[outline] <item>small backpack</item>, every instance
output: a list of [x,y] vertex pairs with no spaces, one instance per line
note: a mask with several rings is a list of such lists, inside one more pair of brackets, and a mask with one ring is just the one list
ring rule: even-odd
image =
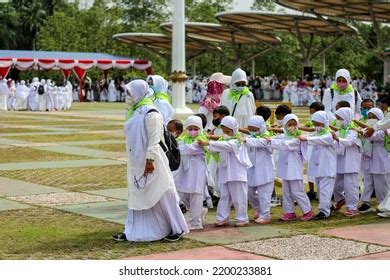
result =
[[39,95],[43,95],[45,93],[44,86],[45,85],[40,84],[38,87],[38,93]]
[[[170,170],[173,171],[177,170],[179,168],[181,160],[180,151],[175,137],[167,130],[166,130],[164,126],[164,130],[163,134],[165,143],[162,141],[159,142],[160,147],[161,147],[168,159],[169,163]],[[152,109],[147,112],[147,114],[153,112],[159,112],[155,109]]]

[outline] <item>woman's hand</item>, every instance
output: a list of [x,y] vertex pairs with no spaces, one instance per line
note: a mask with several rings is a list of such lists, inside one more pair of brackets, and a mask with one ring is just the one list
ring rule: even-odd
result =
[[147,159],[145,166],[144,175],[147,176],[149,174],[153,173],[154,169],[155,169],[154,166],[154,161],[148,160]]
[[301,141],[307,141],[307,138],[303,136],[300,135],[300,136],[295,137]]

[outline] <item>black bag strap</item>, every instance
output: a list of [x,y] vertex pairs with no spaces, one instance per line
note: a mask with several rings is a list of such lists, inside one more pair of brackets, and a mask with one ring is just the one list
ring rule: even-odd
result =
[[[163,150],[165,154],[168,150],[168,148],[165,143],[161,140],[160,140],[159,144],[162,149],[163,149]],[[159,113],[159,111],[155,109],[151,109],[145,114],[148,114],[152,112],[156,112]],[[163,124],[163,127],[164,132],[165,134],[166,130],[164,126]]]
[[235,111],[238,104],[240,100],[243,95],[240,95],[239,99],[238,99],[237,103],[235,103],[232,113],[231,117],[232,116],[234,116]]

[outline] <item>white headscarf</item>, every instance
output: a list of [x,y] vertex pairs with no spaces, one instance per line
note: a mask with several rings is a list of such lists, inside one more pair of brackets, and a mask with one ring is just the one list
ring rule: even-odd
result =
[[168,81],[163,78],[162,76],[158,75],[149,75],[147,78],[147,80],[151,79],[153,82],[153,86],[151,86],[155,93],[162,92],[167,92],[168,88]]
[[41,79],[41,84],[45,84],[45,79]]
[[291,120],[293,119],[294,120],[298,123],[296,124],[299,124],[299,120],[297,116],[294,114],[288,114],[283,118],[283,122],[282,125],[284,129],[287,129],[287,123]]
[[324,111],[316,111],[311,117],[312,121],[315,121],[324,124],[324,127],[327,128],[329,127],[329,119],[328,114]]
[[235,87],[235,83],[245,81],[243,82],[247,83],[247,76],[245,72],[241,68],[237,68],[232,74],[231,79],[231,87],[233,88]]
[[252,126],[260,129],[260,133],[264,133],[266,130],[266,124],[262,116],[255,115],[255,116],[250,117],[248,120],[248,126]]
[[231,82],[231,76],[226,76],[222,73],[220,72],[216,72],[211,75],[209,81],[214,81],[218,82],[222,84],[229,85]]
[[135,80],[134,80],[129,83],[125,85],[126,89],[130,92],[134,99],[134,102],[138,102],[139,101],[143,98],[150,94],[149,87],[147,83],[143,80],[139,79]]
[[348,126],[351,121],[352,121],[353,117],[353,113],[351,109],[347,107],[342,107],[344,108],[339,108],[335,113],[335,114],[343,119],[343,123],[346,127],[347,124]]
[[221,125],[226,127],[232,129],[234,134],[238,133],[239,127],[237,120],[233,117],[231,116],[227,116],[223,118],[221,122]]
[[337,80],[338,77],[342,77],[345,78],[348,83],[352,83],[351,82],[350,72],[346,69],[339,69],[336,73],[335,79]]
[[373,108],[369,110],[368,113],[371,113],[375,115],[378,119],[378,120],[382,120],[384,118],[384,114],[383,114],[382,110],[381,110],[378,108]]
[[203,127],[202,126],[202,121],[200,117],[196,116],[189,116],[186,121],[185,123],[185,127],[186,129],[190,126],[195,126],[199,128],[201,131]]

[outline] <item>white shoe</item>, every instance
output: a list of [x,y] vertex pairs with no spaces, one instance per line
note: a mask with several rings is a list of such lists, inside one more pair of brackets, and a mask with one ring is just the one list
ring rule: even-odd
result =
[[390,212],[381,212],[377,214],[379,216],[385,218],[390,218]]
[[203,207],[202,212],[202,224],[206,223],[205,222],[208,211],[208,208],[207,207]]
[[200,226],[193,226],[189,227],[189,229],[190,231],[201,230],[203,229],[203,226],[199,225]]

